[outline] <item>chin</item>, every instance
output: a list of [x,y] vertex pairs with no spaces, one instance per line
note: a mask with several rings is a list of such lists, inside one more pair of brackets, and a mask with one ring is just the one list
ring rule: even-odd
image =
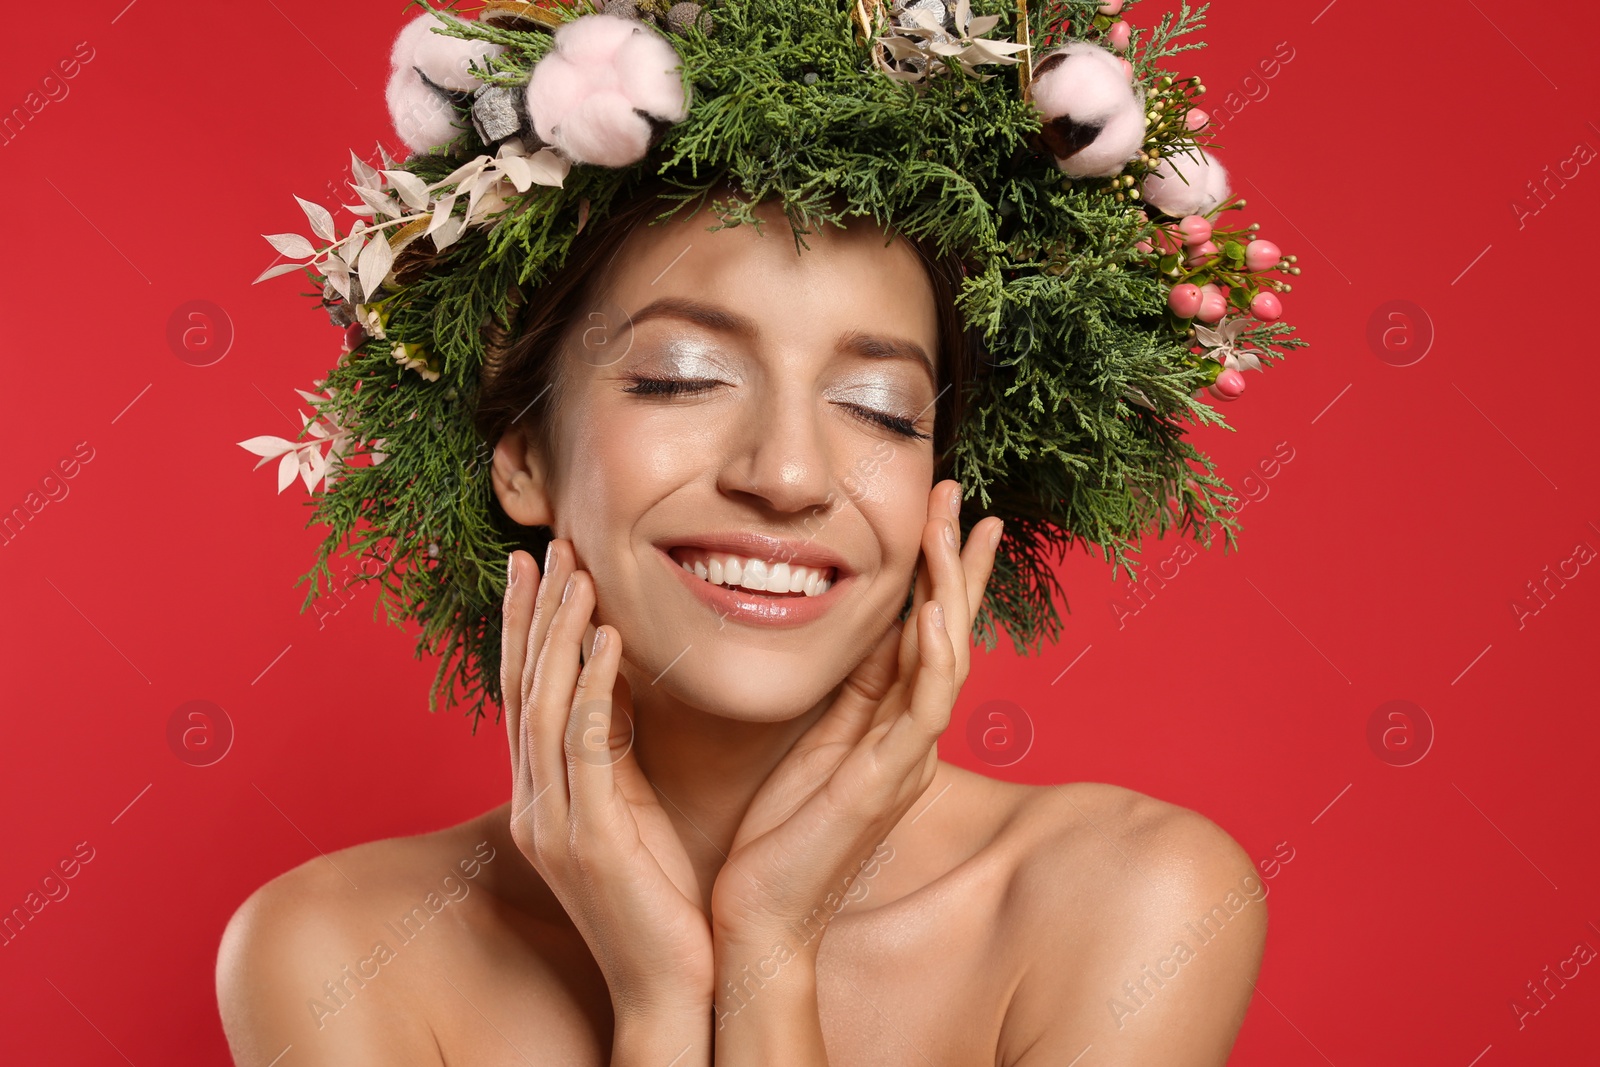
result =
[[841,663],[837,678],[832,671],[820,671],[814,654],[763,652],[729,642],[719,642],[716,650],[691,666],[687,660],[701,649],[696,646],[657,683],[677,699],[708,714],[732,720],[756,723],[783,722],[804,714],[836,688],[845,675]]

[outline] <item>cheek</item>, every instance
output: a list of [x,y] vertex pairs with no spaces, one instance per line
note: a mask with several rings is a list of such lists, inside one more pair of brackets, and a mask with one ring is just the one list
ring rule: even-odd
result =
[[927,519],[928,495],[932,484],[933,466],[930,453],[902,447],[880,448],[864,450],[839,480],[848,499],[847,507],[853,505],[873,528],[880,544],[885,572],[913,575],[921,547],[922,528]]

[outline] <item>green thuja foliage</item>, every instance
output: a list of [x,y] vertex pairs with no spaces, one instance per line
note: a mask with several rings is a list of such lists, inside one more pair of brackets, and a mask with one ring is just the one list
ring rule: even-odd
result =
[[[535,185],[490,227],[471,227],[413,281],[383,297],[387,338],[368,340],[327,375],[321,412],[359,442],[315,505],[312,521],[329,527],[309,580],[308,606],[332,578],[328,561],[341,547],[370,558],[390,621],[420,624],[418,648],[441,658],[429,706],[464,698],[475,722],[499,702],[500,614],[509,546],[490,521],[489,446],[477,439],[472,420],[488,322],[513,322],[507,294],[515,285],[537,302],[539,284],[567,259],[585,201],[591,220],[652,174],[667,177],[682,193],[663,207],[662,221],[728,183],[743,195],[709,199],[716,226],[759,225],[753,203],[780,202],[800,248],[816,229],[863,217],[960,254],[967,272],[956,301],[965,324],[982,339],[983,359],[949,460],[968,495],[964,527],[991,513],[1005,518],[1007,531],[973,635],[992,650],[1002,629],[1024,655],[1061,634],[1056,602],[1068,602],[1053,568],[1079,541],[1137,579],[1137,542],[1147,531],[1188,530],[1209,548],[1216,527],[1234,544],[1229,488],[1185,437],[1189,426],[1225,423],[1190,394],[1213,379],[1165,308],[1171,279],[1133,245],[1151,232],[1135,198],[1115,196],[1108,179],[1069,180],[1037,146],[1038,114],[1021,92],[1019,67],[990,64],[975,78],[954,67],[912,84],[878,70],[848,0],[723,0],[707,5],[713,27],[671,36],[693,96],[688,120],[666,129],[645,161],[628,168],[575,165],[560,189]],[[491,83],[519,86],[549,46],[548,32],[468,23],[438,31],[506,45],[483,73]],[[1166,57],[1196,45],[1177,42],[1201,23],[1187,7],[1134,39],[1136,79],[1158,94]],[[1054,45],[1096,32],[1097,0],[1035,4],[1027,26],[1038,57]],[[487,147],[470,130],[452,144],[399,165],[432,184]],[[1019,40],[1018,7],[1008,2],[973,0],[974,14],[1001,16],[991,39]],[[391,356],[393,342],[422,346],[439,378],[429,381]],[[1251,335],[1266,356],[1303,344],[1275,323]]]

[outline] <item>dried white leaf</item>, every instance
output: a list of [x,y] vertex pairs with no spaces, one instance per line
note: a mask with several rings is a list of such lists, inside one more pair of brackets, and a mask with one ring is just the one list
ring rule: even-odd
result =
[[308,219],[314,234],[326,240],[332,241],[336,238],[336,234],[331,213],[320,205],[316,204],[295,196],[296,201],[300,204]]
[[359,280],[363,294],[369,296],[377,291],[392,264],[392,252],[387,240],[380,238],[371,241],[363,250],[358,261]]
[[546,148],[527,159],[534,183],[554,187],[561,187],[571,168],[571,162],[552,149]]
[[352,186],[365,203],[377,211],[391,218],[399,218],[402,214],[402,208],[390,197],[379,191],[360,186]]
[[378,172],[363,161],[351,149],[351,170],[352,176],[359,185],[374,186],[378,183]]
[[316,251],[307,238],[299,234],[291,233],[262,235],[280,254],[295,258],[308,258],[315,255]]
[[475,176],[491,161],[491,157],[484,155],[480,155],[460,166],[444,178],[428,187],[431,191],[448,186],[458,186],[467,179]]
[[269,435],[262,435],[236,443],[241,447],[254,454],[269,459],[277,456],[295,447],[294,443],[278,437]]
[[261,273],[251,284],[254,284],[267,279],[285,274],[295,270],[303,269],[304,264],[296,263],[285,263],[270,267]]
[[435,204],[429,226],[425,232],[430,235],[436,232],[451,215],[456,199],[456,194],[451,194]]
[[431,231],[431,238],[436,250],[442,251],[457,240],[464,227],[465,219],[461,216],[451,215],[435,230]]
[[348,270],[342,267],[338,268],[329,267],[324,274],[328,283],[346,300],[350,300],[350,283]]
[[277,490],[280,494],[290,484],[294,481],[298,468],[298,457],[296,451],[292,450],[285,453],[279,463],[278,472],[278,486]]
[[426,208],[429,200],[426,184],[419,177],[404,170],[384,170],[384,174],[398,193],[402,201],[411,208],[419,211]]

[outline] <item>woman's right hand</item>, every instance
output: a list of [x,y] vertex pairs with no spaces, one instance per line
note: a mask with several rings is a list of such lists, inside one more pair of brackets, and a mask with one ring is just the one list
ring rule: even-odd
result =
[[619,673],[620,637],[614,626],[596,626],[595,647],[580,671],[579,652],[595,603],[592,576],[576,568],[572,543],[559,538],[552,543],[542,579],[528,552],[511,552],[502,631],[501,682],[514,780],[511,831],[515,843],[559,900],[591,950],[607,982],[619,1025],[631,1019],[644,1023],[691,1011],[708,1020],[714,981],[713,940],[694,872],[681,842],[632,752],[631,692]]

